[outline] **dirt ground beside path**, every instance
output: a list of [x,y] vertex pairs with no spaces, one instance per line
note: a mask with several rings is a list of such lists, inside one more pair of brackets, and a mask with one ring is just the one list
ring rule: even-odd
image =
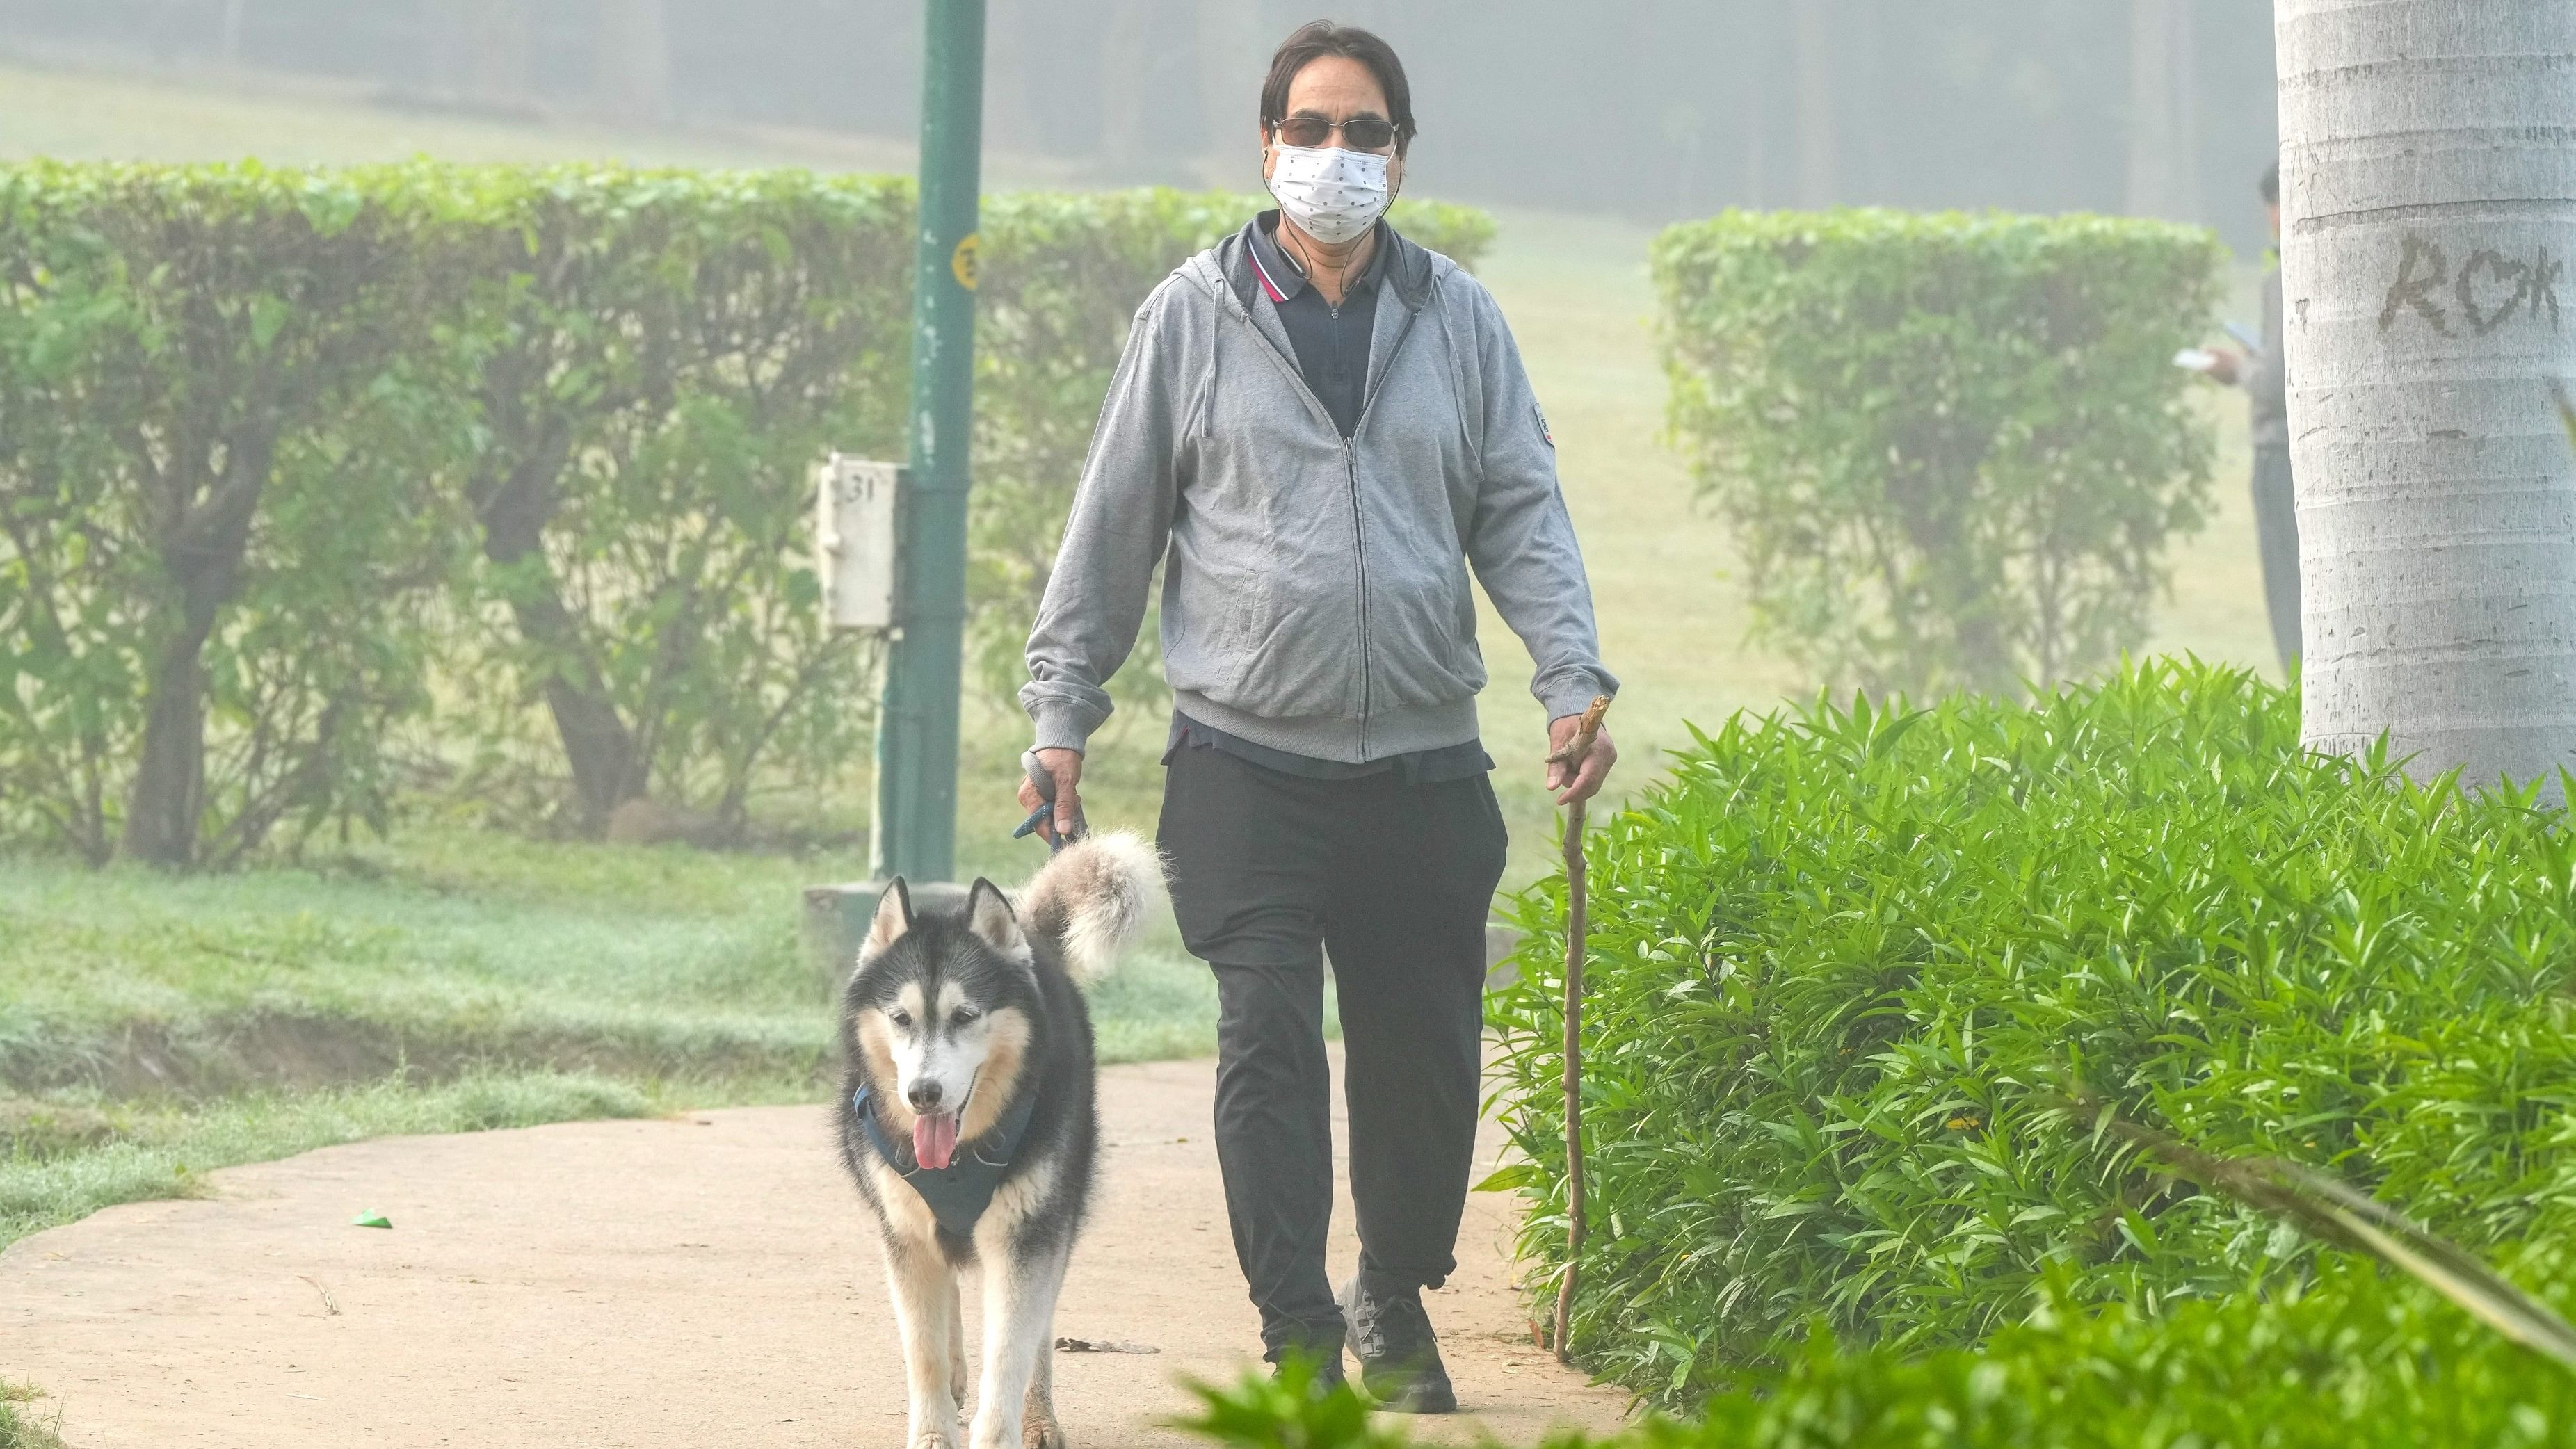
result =
[[[72,1449],[478,1446],[902,1446],[903,1380],[871,1225],[836,1163],[825,1110],[799,1107],[712,1111],[667,1121],[587,1123],[461,1136],[377,1140],[215,1174],[211,1200],[126,1206],[21,1241],[0,1256],[0,1375],[46,1389]],[[1257,1342],[1257,1323],[1233,1264],[1208,1126],[1214,1071],[1204,1062],[1106,1069],[1103,1185],[1057,1317],[1059,1335],[1157,1345],[1158,1354],[1057,1354],[1058,1407],[1081,1449],[1189,1443],[1160,1422],[1189,1405],[1177,1376],[1231,1377]],[[1620,1421],[1625,1395],[1589,1386],[1533,1348],[1509,1281],[1509,1200],[1472,1196],[1457,1276],[1428,1300],[1468,1414],[1413,1422],[1419,1436],[1464,1444],[1483,1432],[1527,1445],[1556,1423],[1604,1430]],[[1356,1258],[1346,1198],[1337,1214],[1336,1273]],[[382,1209],[393,1231],[350,1226],[362,1209]]]

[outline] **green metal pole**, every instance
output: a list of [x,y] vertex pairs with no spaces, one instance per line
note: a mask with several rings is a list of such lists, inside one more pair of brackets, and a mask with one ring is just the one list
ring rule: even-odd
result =
[[960,700],[972,399],[985,0],[926,0],[908,490],[902,510],[897,633],[888,655],[878,734],[873,873],[879,880],[898,874],[915,881],[946,881],[954,873]]

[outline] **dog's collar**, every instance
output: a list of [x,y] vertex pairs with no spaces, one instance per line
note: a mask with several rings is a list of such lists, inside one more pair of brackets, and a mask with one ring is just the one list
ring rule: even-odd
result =
[[1034,1114],[1037,1093],[1026,1089],[993,1129],[966,1145],[966,1154],[944,1169],[930,1169],[916,1165],[907,1171],[900,1165],[909,1154],[899,1155],[872,1108],[872,1091],[864,1084],[853,1094],[852,1104],[875,1154],[909,1183],[929,1207],[941,1228],[958,1237],[968,1237],[992,1200]]

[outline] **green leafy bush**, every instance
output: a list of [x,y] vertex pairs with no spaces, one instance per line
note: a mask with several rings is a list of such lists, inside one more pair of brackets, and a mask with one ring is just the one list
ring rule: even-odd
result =
[[[409,764],[522,818],[562,816],[595,833],[621,803],[645,796],[707,813],[712,833],[739,829],[755,787],[815,784],[866,757],[869,645],[822,627],[808,535],[811,464],[830,448],[900,457],[909,361],[912,197],[901,179],[419,164],[340,171],[39,164],[0,169],[0,833],[182,865],[237,860],[279,827],[382,822]],[[1251,213],[1251,198],[1161,192],[997,198],[987,228],[973,554],[978,647],[1017,658],[1128,320],[1154,280]],[[1493,235],[1481,213],[1411,202],[1398,221],[1426,242],[1471,261]]]
[[29,785],[8,825],[78,846],[178,864],[235,860],[282,820],[384,819],[397,749],[441,694],[453,702],[429,751],[508,763],[546,708],[557,738],[533,756],[540,781],[568,778],[584,824],[649,789],[737,820],[756,769],[809,777],[861,754],[867,720],[861,647],[822,628],[804,541],[811,461],[833,442],[883,443],[899,410],[908,297],[908,193],[896,182],[420,164],[344,171],[36,165],[6,171],[0,251],[14,283],[0,304],[0,397],[8,401],[9,576],[25,584],[0,598],[0,693],[15,726],[0,737],[0,771]]
[[[2316,1249],[2293,1229],[2160,1171],[2076,1102],[2097,1102],[2209,1153],[2273,1155],[2329,1169],[2477,1249],[2557,1233],[2576,1191],[2570,975],[2576,968],[2576,838],[2529,799],[2410,785],[2388,760],[2319,759],[2299,750],[2296,699],[2238,672],[2156,663],[2024,706],[1963,696],[1926,711],[1818,708],[1729,726],[1678,758],[1670,781],[1590,839],[1593,908],[1585,1096],[1592,1183],[1575,1342],[1588,1361],[1638,1389],[1687,1400],[1792,1353],[1809,1326],[1906,1350],[1972,1345],[2031,1314],[2053,1274],[2067,1302],[2165,1311],[2178,1301],[2288,1288],[2311,1270]],[[1552,1269],[1564,1242],[1558,997],[1563,945],[1560,881],[1523,897],[1522,983],[1497,1000],[1531,1254]]]
[[1318,1393],[1312,1363],[1294,1356],[1279,1365],[1275,1375],[1249,1374],[1231,1385],[1188,1380],[1187,1386],[1200,1403],[1198,1413],[1173,1425],[1211,1441],[1247,1449],[1395,1449],[1407,1442],[1403,1433],[1383,1418],[1372,1418],[1370,1405],[1348,1381]]
[[864,753],[871,640],[825,627],[809,553],[812,465],[832,448],[885,455],[899,435],[909,350],[911,191],[901,180],[783,172],[683,173],[495,167],[438,172],[476,202],[489,251],[449,330],[474,379],[481,430],[457,466],[483,560],[450,671],[508,685],[467,701],[475,793],[568,807],[578,826],[595,833],[619,805],[645,795],[706,810],[717,832],[739,830],[756,783],[824,780]]
[[432,652],[420,607],[446,579],[446,520],[423,467],[461,439],[467,419],[420,326],[435,294],[461,279],[459,240],[442,198],[414,177],[42,164],[0,169],[0,826],[49,838],[98,861],[115,851],[170,864],[237,858],[282,821],[383,815],[389,784],[383,741],[392,722],[424,707]]
[[2149,221],[1853,210],[1819,214],[1735,212],[1666,230],[1653,249],[1671,388],[1669,422],[1700,487],[1739,536],[1751,575],[1754,637],[1801,660],[1826,683],[1879,689],[2014,691],[2023,678],[2047,683],[2093,671],[2142,641],[2168,538],[2197,529],[2206,505],[2212,446],[2183,399],[2186,379],[2169,358],[2202,335],[2216,299],[2220,247],[2208,232]]
[[1660,1423],[1621,1439],[1635,1449],[1927,1449],[2176,1449],[2487,1449],[2564,1444],[2576,1429],[2576,1377],[2411,1286],[2382,1280],[2366,1265],[2342,1262],[2313,1290],[2271,1302],[2247,1294],[2214,1303],[2185,1303],[2153,1317],[2122,1307],[2095,1314],[2050,1309],[2032,1324],[2008,1330],[1983,1352],[1954,1351],[1916,1357],[1884,1349],[1840,1354],[1821,1336],[1764,1392],[1736,1392],[1709,1402],[1699,1424]]
[[[2250,1297],[2182,1305],[2154,1318],[2121,1307],[2094,1314],[2051,1308],[2037,1322],[2007,1330],[1984,1350],[1911,1355],[1883,1348],[1846,1350],[1819,1334],[1761,1386],[1711,1398],[1693,1423],[1658,1418],[1607,1439],[1552,1439],[1556,1449],[1993,1449],[2489,1449],[2566,1444],[2576,1429],[2576,1377],[2407,1285],[2387,1283],[2359,1264],[2339,1263],[2315,1289],[2268,1302]],[[1289,1396],[1254,1379],[1224,1392],[1208,1391],[1206,1409],[1187,1425],[1206,1439],[1244,1449],[1399,1449],[1401,1432]]]

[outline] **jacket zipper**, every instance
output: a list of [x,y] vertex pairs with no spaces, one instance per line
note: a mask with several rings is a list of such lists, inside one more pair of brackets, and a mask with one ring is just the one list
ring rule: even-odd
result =
[[[1391,373],[1418,316],[1419,309],[1409,307],[1389,351],[1387,369],[1369,381],[1361,413],[1350,436],[1342,440],[1347,484],[1352,505],[1355,565],[1358,577],[1358,626],[1363,687],[1359,727],[1359,744],[1363,761],[1368,757],[1370,720],[1373,706],[1373,673],[1368,624],[1367,561],[1356,467],[1356,445],[1387,375]],[[1302,374],[1291,359],[1281,356],[1291,378],[1310,404],[1310,409],[1338,431],[1318,397],[1305,385]],[[1236,308],[1240,321],[1277,357],[1278,350],[1260,330],[1248,313]]]
[[1370,758],[1370,727],[1373,716],[1373,656],[1370,648],[1368,578],[1364,536],[1361,529],[1361,499],[1356,470],[1356,443],[1374,409],[1374,403],[1387,375],[1391,374],[1419,312],[1409,308],[1389,351],[1387,368],[1369,383],[1362,410],[1344,447],[1354,518],[1355,554],[1357,559],[1363,690],[1359,732],[1360,752],[1363,760]]
[[1390,347],[1387,370],[1368,380],[1368,390],[1363,402],[1362,411],[1354,427],[1353,438],[1361,431],[1372,412],[1377,395],[1381,391],[1387,375],[1392,373],[1396,361],[1413,327],[1417,313],[1409,309],[1397,335]]
[[[1355,420],[1352,436],[1343,440],[1346,478],[1353,510],[1355,564],[1358,581],[1358,620],[1359,652],[1362,668],[1362,698],[1359,716],[1359,750],[1364,761],[1369,753],[1369,725],[1372,711],[1373,675],[1369,625],[1369,604],[1365,539],[1356,473],[1356,447],[1357,425]],[[1337,303],[1328,306],[1330,320],[1338,322],[1342,308]],[[1336,330],[1333,334],[1338,347],[1340,336]]]
[[1369,758],[1369,728],[1372,714],[1373,670],[1369,617],[1368,572],[1361,500],[1356,473],[1356,428],[1353,437],[1343,440],[1346,475],[1353,512],[1354,549],[1358,592],[1358,630],[1363,689],[1359,721],[1359,744],[1362,760]]

